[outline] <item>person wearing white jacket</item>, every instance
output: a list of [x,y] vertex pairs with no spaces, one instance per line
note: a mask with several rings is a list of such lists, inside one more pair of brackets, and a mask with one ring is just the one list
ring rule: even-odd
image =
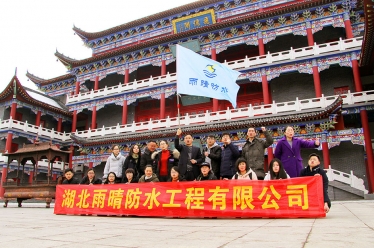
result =
[[236,162],[236,166],[237,172],[232,178],[232,179],[243,180],[241,179],[250,180],[258,180],[256,173],[253,171],[247,163],[247,160],[244,158],[239,158]]
[[112,153],[107,160],[104,170],[103,180],[104,179],[106,179],[110,171],[115,173],[117,178],[122,178],[122,171],[125,159],[125,157],[120,153],[119,146],[117,145],[113,145],[112,148]]

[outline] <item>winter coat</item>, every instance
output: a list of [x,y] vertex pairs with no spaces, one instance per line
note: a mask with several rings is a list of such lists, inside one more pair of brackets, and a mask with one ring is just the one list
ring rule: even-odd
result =
[[[179,151],[176,149],[172,150],[174,151],[168,150],[169,154],[169,156],[167,168],[167,176],[171,175],[170,174],[171,168],[174,166],[178,166],[179,159],[180,155]],[[152,160],[153,158],[156,162],[157,167],[156,171],[156,175],[159,177],[160,176],[160,172],[161,160],[162,151],[163,150],[152,153],[151,158]]]
[[140,178],[138,182],[140,183],[151,182],[159,182],[159,180],[156,175],[157,174],[153,173],[151,178],[149,179],[145,179],[145,175],[144,175]]
[[264,133],[266,138],[266,140],[259,139],[255,137],[251,143],[248,139],[247,141],[243,147],[242,152],[242,157],[246,158],[247,164],[256,174],[258,178],[259,177],[264,178],[265,174],[264,167],[264,158],[265,148],[266,148],[273,144],[273,139],[269,133],[269,132],[265,131]]
[[[85,185],[89,185],[90,183],[88,176],[84,176],[80,182],[80,184]],[[93,184],[102,184],[102,180],[98,178],[94,177],[92,181],[90,182]]]
[[107,160],[106,164],[104,169],[103,178],[106,179],[110,171],[115,173],[117,178],[121,178],[122,176],[122,170],[125,159],[125,157],[120,153],[119,153],[116,158],[113,153],[112,153]]
[[293,138],[292,143],[292,149],[290,146],[286,138],[287,137],[283,137],[278,143],[275,150],[274,155],[276,158],[280,159],[283,165],[284,169],[291,178],[298,177],[303,167],[302,162],[302,158],[300,152],[301,148],[316,148],[315,141],[308,141],[301,139]]
[[158,151],[151,152],[148,148],[145,148],[144,153],[142,153],[140,161],[140,171],[138,171],[140,178],[143,174],[144,176],[144,172],[147,165],[152,165],[153,172],[156,172],[157,170],[157,165],[155,159],[152,159],[152,154]]
[[[210,148],[206,147],[203,149],[203,153],[209,150],[210,150],[208,157],[210,159],[211,169],[212,169],[214,174],[218,176],[220,175],[221,158],[222,148],[216,143]],[[202,156],[206,158],[204,155]],[[207,160],[204,161],[208,162]]]
[[317,174],[319,174],[322,176],[323,184],[323,189],[324,201],[326,204],[327,202],[330,209],[331,207],[331,202],[328,195],[328,185],[329,183],[328,178],[324,169],[323,169],[318,166],[315,166],[311,171],[311,167],[309,165],[300,171],[300,177],[309,176],[313,176]]
[[244,175],[239,174],[241,173],[240,172],[236,172],[236,173],[232,178],[232,179],[239,180],[244,180],[242,179],[249,180],[258,180],[258,179],[255,172],[250,168],[249,169]]
[[79,180],[73,177],[69,180],[65,179],[62,183],[63,184],[79,184]]
[[[264,180],[280,180],[278,179],[271,179],[271,175],[269,171],[264,178]],[[286,173],[288,179],[291,177]]]
[[[187,165],[189,161],[188,152],[188,147],[185,145],[180,145],[179,142],[179,136],[176,136],[174,141],[174,145],[176,149],[180,152],[180,155],[178,165],[180,173],[183,177],[184,175],[187,180],[191,180],[191,178],[186,176],[187,170]],[[204,161],[201,151],[199,147],[192,146],[192,152],[191,159],[196,159],[197,163],[192,165],[192,169],[193,177],[196,178],[200,173],[200,168],[197,166]]]
[[222,146],[221,159],[220,176],[225,176],[232,177],[235,173],[236,172],[235,163],[240,154],[238,147],[232,143]]
[[196,181],[213,180],[217,180],[217,178],[211,170],[210,170],[207,176],[205,177],[202,175],[204,174],[200,174],[196,179]]
[[[138,177],[134,176],[133,177],[130,183],[138,183],[139,180]],[[129,183],[127,178],[125,175],[122,179],[121,183]]]
[[[125,160],[122,171],[122,177],[126,177],[125,172],[126,170],[130,168],[134,169],[135,173],[134,177],[135,176],[139,176],[140,166],[140,162],[141,158],[140,156],[137,160],[137,162],[132,156],[128,155]],[[144,174],[144,171],[143,172]]]

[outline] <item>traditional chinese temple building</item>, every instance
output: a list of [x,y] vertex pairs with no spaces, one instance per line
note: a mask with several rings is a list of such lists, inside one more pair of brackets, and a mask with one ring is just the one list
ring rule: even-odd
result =
[[[320,138],[322,143],[317,152],[323,157],[322,165],[329,172],[331,199],[350,199],[363,198],[365,193],[374,191],[374,167],[372,141],[374,136],[374,78],[373,74],[374,56],[374,23],[372,15],[374,3],[369,0],[201,0],[98,32],[88,33],[77,27],[72,29],[92,51],[92,57],[80,60],[73,59],[57,50],[55,55],[67,68],[68,74],[50,79],[43,79],[28,72],[27,76],[43,93],[26,89],[15,76],[0,96],[0,149],[4,152],[14,152],[20,144],[35,140],[50,141],[74,151],[70,158],[70,165],[78,171],[85,167],[95,167],[100,176],[112,144],[118,143],[125,155],[132,144],[144,146],[147,141],[165,139],[172,141],[178,126],[176,86],[177,82],[176,70],[175,45],[180,44],[240,72],[237,83],[240,87],[236,109],[227,101],[195,96],[181,95],[181,130],[193,133],[196,140],[204,147],[207,135],[214,133],[219,141],[223,132],[230,132],[236,145],[242,147],[245,142],[248,125],[266,126],[274,138],[274,145],[266,150],[266,161],[273,159],[273,152],[287,125],[294,126],[296,136],[308,139]],[[7,169],[3,165],[2,178],[3,183],[16,168]],[[305,159],[312,150],[303,150],[302,154]]]

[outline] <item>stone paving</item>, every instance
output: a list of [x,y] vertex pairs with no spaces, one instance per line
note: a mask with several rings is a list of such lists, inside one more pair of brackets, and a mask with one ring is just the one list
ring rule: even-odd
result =
[[24,202],[22,208],[18,208],[16,203],[9,203],[8,208],[0,208],[0,248],[15,247],[32,247],[39,248],[56,247],[60,248],[67,247],[91,248],[96,247],[185,247],[249,247],[255,245],[259,247],[349,247],[374,247],[374,201],[370,200],[334,202],[331,210],[326,218],[312,219],[189,219],[131,217],[66,216],[53,214],[53,208],[49,209],[44,208],[45,204]]

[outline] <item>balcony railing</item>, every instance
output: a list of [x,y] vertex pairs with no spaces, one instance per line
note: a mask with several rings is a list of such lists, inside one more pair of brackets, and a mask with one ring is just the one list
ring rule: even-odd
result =
[[[180,124],[182,126],[203,123],[211,123],[224,120],[243,119],[249,118],[262,115],[267,115],[287,113],[302,111],[310,109],[321,109],[325,108],[334,102],[338,96],[323,96],[319,98],[304,99],[300,100],[297,97],[295,101],[284,102],[255,106],[250,105],[247,107],[235,109],[229,109],[216,112],[207,112],[202,114],[181,116],[180,121],[175,117],[169,117],[165,119],[157,120],[152,120],[129,124],[106,127],[90,130],[75,132],[76,135],[83,138],[90,138],[116,134],[122,134],[140,131],[158,129],[163,128],[176,127]],[[53,139],[62,142],[71,142],[70,133],[62,133],[51,130],[15,120],[10,119],[8,120],[0,121],[0,130],[4,130],[13,129],[34,134],[47,139]],[[343,105],[366,104],[371,102],[374,103],[374,90],[362,92],[342,94]]]
[[[225,64],[232,69],[238,70],[246,68],[259,66],[267,64],[285,62],[306,57],[349,50],[349,49],[360,48],[364,37],[357,37],[349,39],[336,41],[302,48],[292,49],[286,51],[268,54],[262,56],[250,57],[252,58],[245,57],[244,59],[228,62],[225,61]],[[133,91],[158,85],[163,85],[176,82],[177,78],[176,72],[175,73],[162,76],[131,82],[127,84],[120,84],[118,85],[97,90],[70,96],[68,94],[66,104],[69,105],[82,101],[86,101],[91,99],[119,94],[120,93]]]

